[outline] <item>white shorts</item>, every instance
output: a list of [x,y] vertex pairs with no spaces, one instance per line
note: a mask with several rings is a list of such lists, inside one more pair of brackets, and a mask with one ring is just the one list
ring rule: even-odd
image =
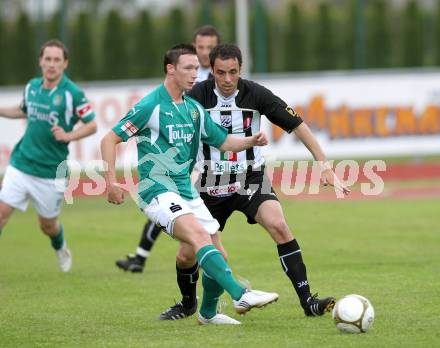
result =
[[215,234],[219,228],[219,224],[217,220],[213,218],[211,214],[200,197],[190,201],[185,200],[178,194],[170,192],[160,194],[154,198],[148,206],[144,209],[144,213],[155,223],[165,229],[167,233],[171,236],[173,235],[173,229],[175,220],[180,216],[187,214],[194,214],[197,220],[206,230],[210,235]]
[[0,201],[12,207],[26,212],[30,199],[39,216],[49,219],[57,217],[60,214],[63,197],[63,192],[59,192],[55,184],[55,179],[51,179],[41,178],[26,174],[10,165],[6,169],[3,179],[2,186],[0,192]]

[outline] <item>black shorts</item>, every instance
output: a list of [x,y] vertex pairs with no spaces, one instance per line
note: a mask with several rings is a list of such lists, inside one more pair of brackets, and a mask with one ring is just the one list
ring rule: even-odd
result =
[[255,217],[259,207],[264,201],[271,200],[279,201],[273,189],[263,171],[259,171],[257,172],[248,173],[244,182],[240,183],[241,188],[238,192],[228,196],[218,197],[210,195],[202,190],[200,195],[213,217],[218,220],[220,226],[219,231],[223,230],[228,219],[234,211],[239,211],[243,213],[247,216],[247,220],[249,224],[256,224]]

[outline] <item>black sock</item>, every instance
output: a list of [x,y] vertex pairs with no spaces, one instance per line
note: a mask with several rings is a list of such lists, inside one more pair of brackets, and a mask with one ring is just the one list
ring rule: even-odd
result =
[[311,296],[306,271],[306,267],[303,261],[300,247],[295,239],[286,243],[277,245],[280,261],[284,271],[291,281],[300,300],[302,306],[304,307],[307,302],[307,299]]
[[136,252],[136,257],[139,261],[144,262],[148,257],[153,246],[161,231],[161,228],[159,227],[151,221],[148,221],[145,225],[142,233],[140,242]]
[[193,307],[197,301],[196,292],[197,285],[197,281],[199,277],[198,267],[198,262],[190,268],[184,269],[179,268],[176,263],[177,282],[182,296],[182,303],[184,307]]

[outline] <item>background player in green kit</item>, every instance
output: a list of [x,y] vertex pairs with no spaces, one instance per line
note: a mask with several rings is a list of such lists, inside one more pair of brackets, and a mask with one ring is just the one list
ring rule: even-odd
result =
[[[43,45],[40,51],[39,62],[42,73],[42,77],[32,79],[25,87],[22,105],[14,107],[0,107],[0,116],[8,118],[27,118],[27,126],[24,135],[14,148],[11,156],[10,163],[5,173],[0,194],[0,231],[5,225],[15,209],[26,210],[30,199],[37,213],[41,230],[51,239],[51,243],[56,252],[61,270],[66,273],[71,269],[72,259],[71,253],[66,244],[63,227],[58,219],[61,209],[63,195],[55,181],[58,166],[67,158],[69,152],[68,147],[69,142],[83,138],[96,132],[97,127],[94,119],[95,115],[82,90],[67,77],[64,72],[68,64],[68,52],[64,44],[56,40],[50,40]],[[79,120],[82,124],[74,129]]]
[[219,224],[210,214],[190,180],[190,176],[201,141],[224,151],[237,151],[267,144],[267,137],[261,131],[250,137],[237,137],[227,134],[226,130],[213,122],[205,109],[194,100],[182,94],[186,90],[190,90],[196,79],[199,64],[194,46],[182,44],[174,47],[167,52],[164,58],[165,81],[133,107],[129,112],[103,139],[101,143],[102,156],[108,167],[106,178],[108,190],[108,202],[120,205],[124,200],[124,194],[116,179],[115,168],[116,144],[136,136],[138,155],[138,168],[140,179],[138,190],[139,207],[155,223],[160,225],[169,235],[191,247],[196,255],[199,264],[206,275],[203,283],[204,293],[198,319],[200,324],[240,324],[237,320],[216,312],[212,305],[225,290],[232,296],[235,309],[238,313],[244,313],[255,307],[261,307],[278,299],[278,294],[246,289],[237,282],[223,256],[214,246],[210,236],[217,232]]

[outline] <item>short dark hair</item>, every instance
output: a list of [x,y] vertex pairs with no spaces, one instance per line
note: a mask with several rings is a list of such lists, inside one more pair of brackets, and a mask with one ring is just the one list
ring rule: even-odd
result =
[[196,51],[193,45],[187,44],[178,44],[169,49],[164,56],[164,72],[167,73],[166,65],[171,64],[174,66],[176,66],[180,56],[183,55],[187,54],[196,55]]
[[41,58],[43,56],[45,48],[50,47],[56,47],[60,48],[63,52],[64,59],[67,60],[68,60],[69,54],[67,47],[60,41],[56,39],[51,39],[43,44],[40,49],[39,57]]
[[197,36],[215,36],[217,39],[217,43],[218,45],[221,41],[221,37],[220,34],[214,26],[209,25],[205,25],[200,27],[194,32],[193,37],[193,42],[195,42]]
[[237,45],[231,44],[222,44],[215,46],[209,54],[210,64],[212,68],[214,65],[215,60],[218,58],[222,60],[233,59],[237,59],[241,68],[242,64],[242,56],[241,51]]

